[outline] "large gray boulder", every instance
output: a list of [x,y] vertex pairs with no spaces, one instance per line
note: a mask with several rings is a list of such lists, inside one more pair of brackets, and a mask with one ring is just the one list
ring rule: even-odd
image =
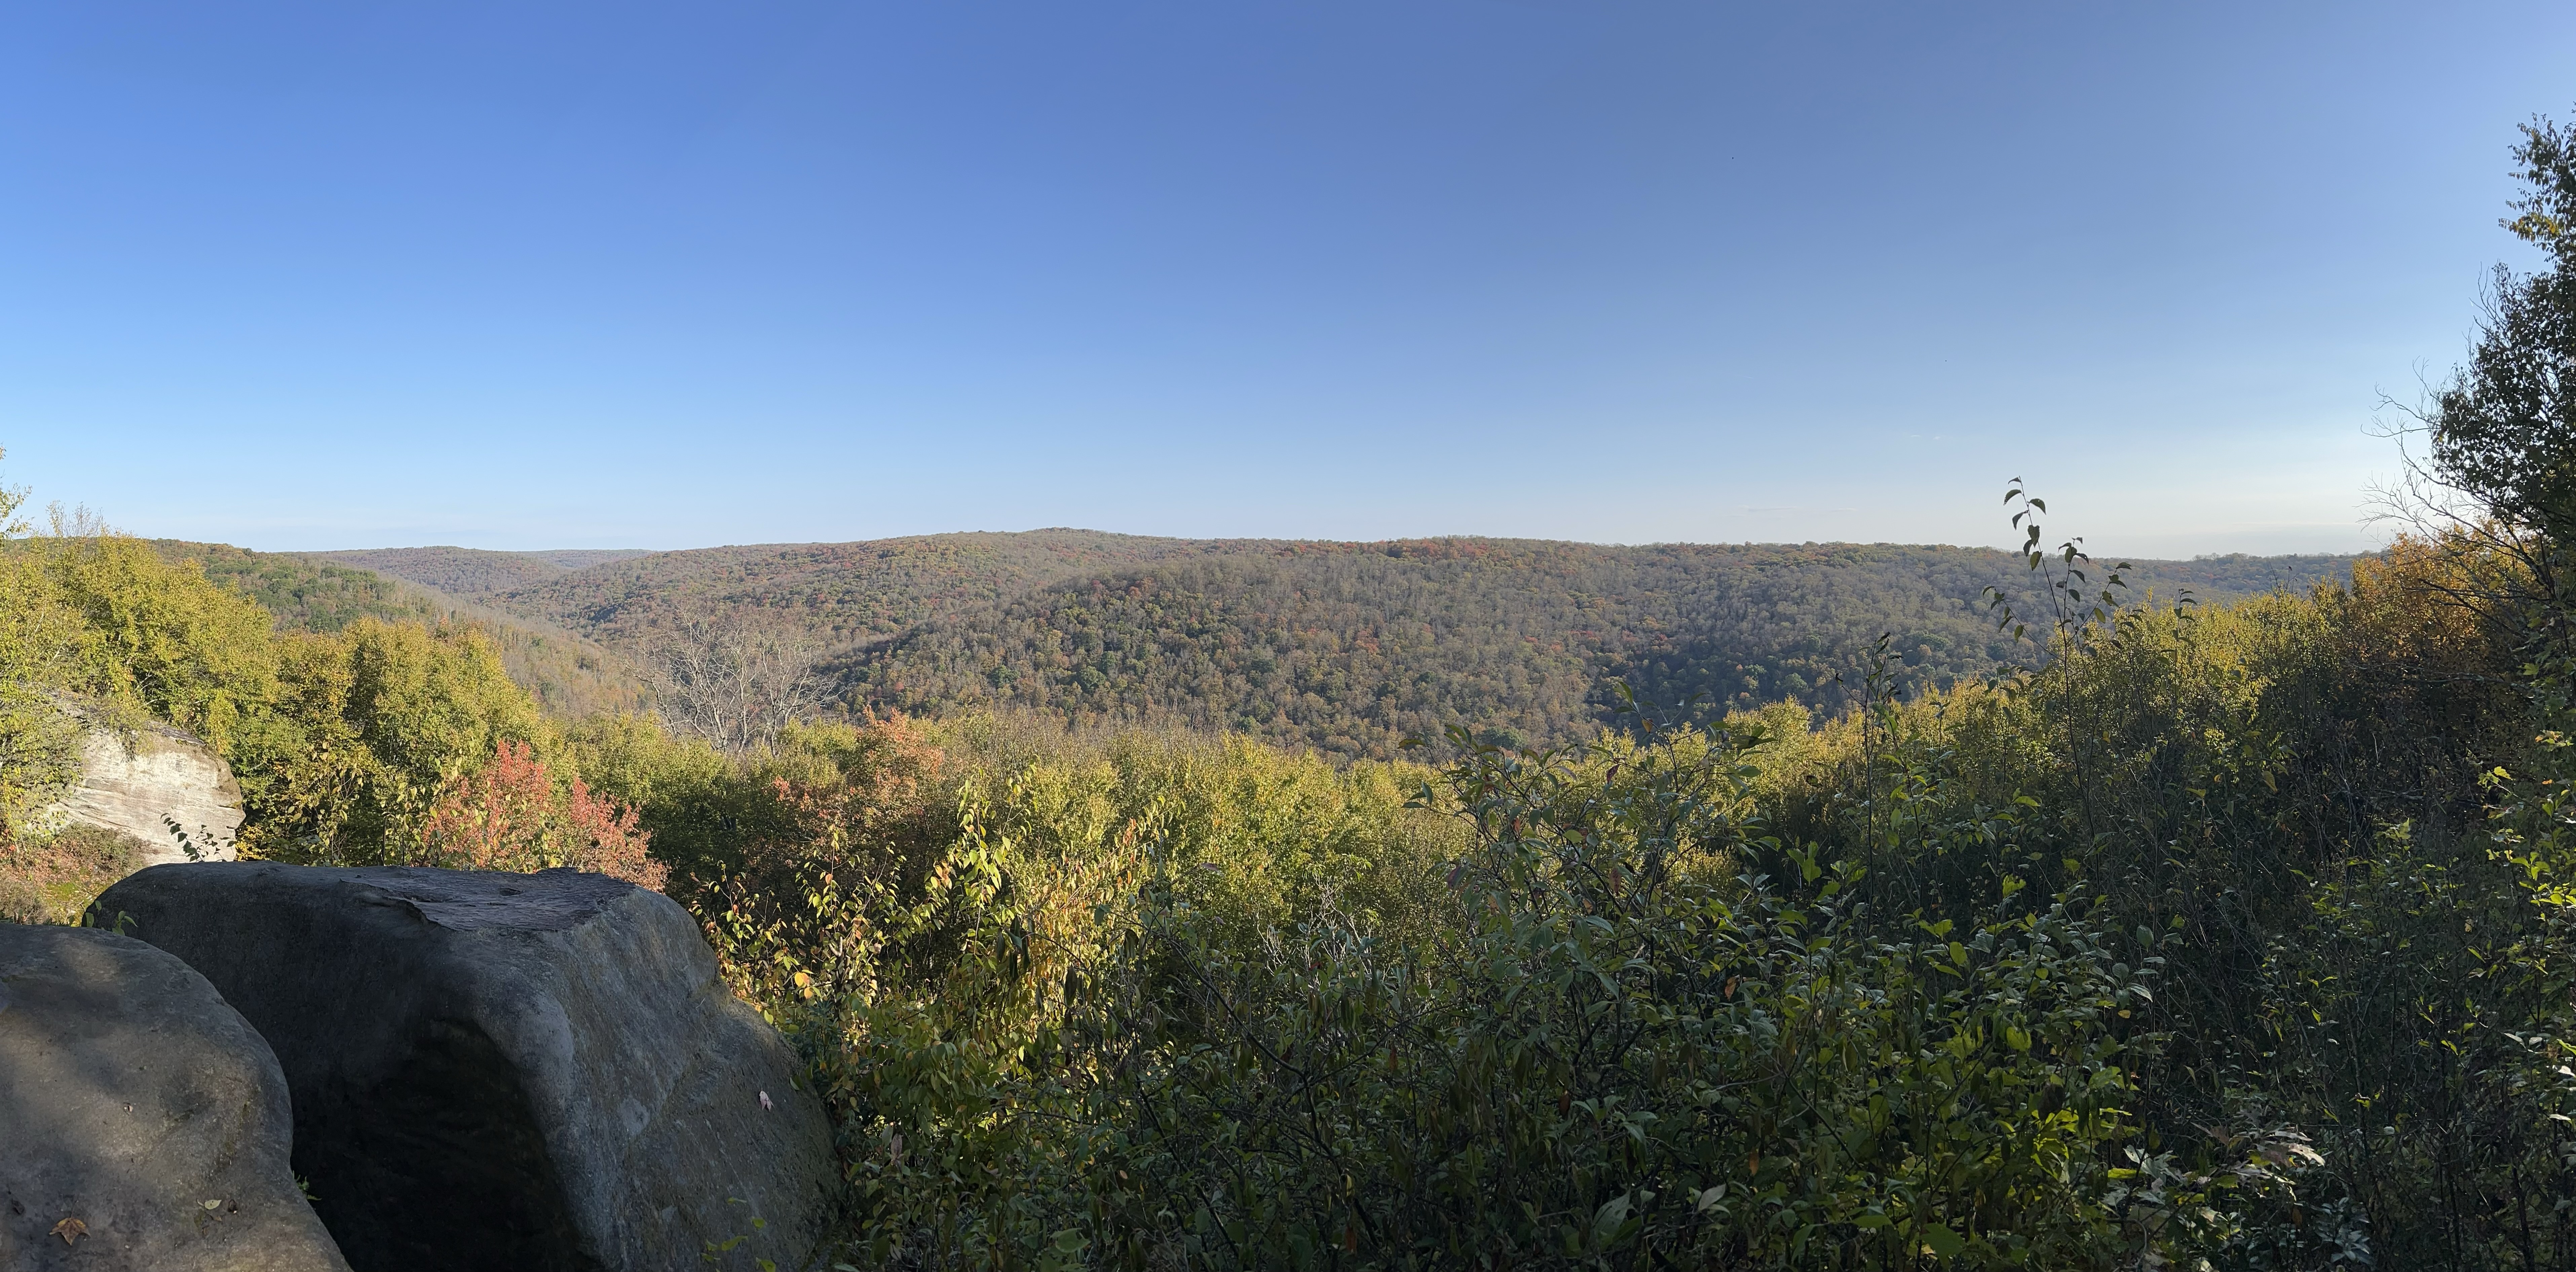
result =
[[829,1125],[782,1038],[728,990],[694,921],[667,897],[603,876],[556,869],[534,875],[399,868],[331,869],[244,862],[153,866],[103,893],[93,911],[202,971],[273,1046],[294,1095],[296,1170],[308,1177],[321,1216],[359,1272],[434,1272],[441,1269],[695,1269],[706,1246],[744,1237],[725,1263],[800,1268],[818,1246],[835,1192]]
[[165,1272],[346,1272],[348,1266],[302,1195],[289,1166],[289,1090],[269,1047],[204,977],[170,954],[129,938],[94,929],[0,924],[0,1267],[19,1272],[63,1268]]

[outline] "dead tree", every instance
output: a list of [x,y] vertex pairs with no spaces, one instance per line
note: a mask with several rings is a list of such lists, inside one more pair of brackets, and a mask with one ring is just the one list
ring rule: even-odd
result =
[[648,660],[657,692],[657,709],[668,728],[704,738],[727,754],[742,754],[771,744],[786,725],[816,715],[823,703],[826,683],[816,667],[821,648],[809,635],[751,612],[692,619],[651,647]]

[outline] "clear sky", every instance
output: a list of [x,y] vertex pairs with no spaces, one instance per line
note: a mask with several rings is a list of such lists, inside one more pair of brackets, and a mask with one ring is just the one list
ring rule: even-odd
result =
[[1216,0],[178,4],[103,2],[0,9],[0,475],[137,532],[281,549],[406,545],[670,547],[1068,525],[1151,534],[1365,538],[1459,532],[1591,539],[2001,541],[2000,488],[2021,474],[2099,547],[2133,555],[2343,549],[2372,543],[2365,488],[2397,467],[2371,426],[2382,393],[2411,402],[2464,353],[2486,269],[2527,259],[2499,228],[2517,122],[2576,108],[2576,4],[1740,4],[1695,0]]

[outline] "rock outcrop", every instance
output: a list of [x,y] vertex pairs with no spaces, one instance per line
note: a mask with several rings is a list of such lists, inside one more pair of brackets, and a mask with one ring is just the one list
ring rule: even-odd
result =
[[337,869],[229,863],[156,866],[123,880],[98,900],[98,913],[130,915],[134,933],[201,970],[270,1041],[295,1096],[295,1168],[309,1178],[323,1219],[360,1272],[431,1272],[438,1269],[677,1269],[698,1267],[706,1244],[747,1238],[728,1258],[798,1268],[817,1245],[834,1192],[829,1127],[818,1101],[797,1086],[795,1061],[783,1040],[730,992],[693,920],[668,898],[606,877],[559,869],[531,875],[397,868]]
[[244,819],[241,791],[223,758],[195,736],[167,724],[149,723],[124,731],[87,722],[81,741],[82,775],[80,783],[43,814],[121,832],[144,844],[141,865],[190,860],[173,827],[197,850],[197,860],[232,860],[236,857],[235,837]]
[[267,1044],[205,978],[165,951],[109,932],[71,927],[0,925],[0,1267],[22,1272],[50,1269],[132,1269],[138,1272],[347,1272],[347,1268],[290,1171],[289,1089]]

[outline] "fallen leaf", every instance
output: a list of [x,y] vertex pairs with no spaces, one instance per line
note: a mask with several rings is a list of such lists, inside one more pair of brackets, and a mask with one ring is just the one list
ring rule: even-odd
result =
[[72,1245],[77,1237],[88,1235],[85,1223],[79,1219],[71,1217],[65,1217],[56,1224],[51,1231],[53,1235],[60,1236],[68,1246]]

